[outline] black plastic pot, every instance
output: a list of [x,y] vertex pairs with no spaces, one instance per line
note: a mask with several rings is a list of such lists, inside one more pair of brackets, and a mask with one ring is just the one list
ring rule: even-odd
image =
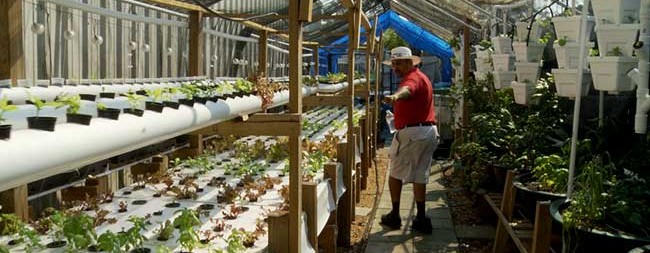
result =
[[143,110],[137,109],[126,108],[122,110],[124,111],[122,112],[130,114],[140,117],[142,117],[144,113],[144,111]]
[[150,253],[151,251],[151,249],[142,247],[141,248],[137,248],[130,251],[130,253]]
[[208,98],[206,97],[194,97],[194,101],[197,103],[206,104],[208,100]]
[[145,109],[148,110],[160,113],[162,112],[164,107],[162,103],[148,101],[146,102],[145,103]]
[[143,205],[147,203],[147,200],[135,200],[130,204],[135,205]]
[[214,205],[212,204],[203,204],[198,207],[202,210],[210,210],[214,209]]
[[103,92],[99,93],[100,98],[107,98],[111,99],[115,98],[115,93],[109,92]]
[[10,137],[11,131],[11,127],[13,126],[6,124],[8,125],[0,125],[0,140],[2,140],[9,139]]
[[513,180],[513,185],[517,188],[516,193],[516,200],[517,206],[523,214],[530,220],[534,220],[535,215],[536,205],[538,201],[553,201],[567,197],[566,194],[560,194],[543,191],[532,190],[526,187],[526,183],[531,181],[530,174],[525,174],[516,176]]
[[222,97],[218,96],[211,96],[213,97],[209,97],[208,100],[215,103],[219,101],[218,100],[222,99]]
[[97,110],[98,114],[98,117],[103,118],[111,119],[113,120],[117,120],[119,119],[120,111],[119,109],[113,108],[107,108],[105,109],[99,109]]
[[195,101],[193,100],[195,99],[179,99],[179,103],[187,106],[191,107],[193,106]]
[[164,107],[168,107],[174,109],[178,109],[180,107],[180,103],[171,101],[164,101],[163,104]]
[[79,94],[81,100],[91,101],[95,101],[96,99],[96,95],[92,94]]
[[62,241],[55,241],[51,242],[46,245],[47,248],[59,248],[64,246],[68,244],[66,243],[68,242],[60,240]]
[[144,95],[142,96],[147,95],[147,91],[145,90],[139,90],[135,92],[137,95]]
[[48,131],[54,131],[57,117],[27,117],[28,124],[28,128],[30,129],[34,129]]
[[[596,229],[574,228],[564,228],[562,235],[564,246],[568,251],[564,252],[601,252],[624,253],[629,252],[633,249],[647,245],[650,245],[650,238],[644,238],[627,235],[621,233],[615,234]],[[550,213],[553,218],[554,222],[562,223],[562,212],[570,206],[570,202],[563,198],[553,201],[550,206]]]
[[176,208],[180,207],[180,203],[174,202],[169,203],[165,204],[165,207],[170,208]]
[[[34,103],[30,100],[25,100],[25,104],[34,105]],[[45,100],[40,100],[44,103],[47,101]]]
[[66,113],[67,121],[68,123],[72,123],[84,125],[90,125],[90,124],[92,117],[91,115],[79,114],[72,114],[68,113],[67,115]]

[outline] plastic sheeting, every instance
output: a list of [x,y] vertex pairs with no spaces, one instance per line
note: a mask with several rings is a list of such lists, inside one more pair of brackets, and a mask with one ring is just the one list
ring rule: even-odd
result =
[[[441,72],[442,82],[451,82],[452,69],[451,58],[454,56],[453,51],[449,44],[444,40],[424,29],[393,11],[389,11],[382,13],[379,17],[378,23],[377,36],[390,27],[412,47],[438,57],[442,60]],[[346,54],[348,48],[333,48],[328,48],[320,49],[319,54],[323,56],[319,59],[321,64],[326,64],[331,63],[330,72],[337,72],[336,64],[339,57]],[[349,38],[348,36],[344,36],[333,42],[332,45],[347,45]],[[361,36],[362,43],[367,40],[366,36]],[[365,35],[365,32],[362,26],[360,34]],[[321,70],[319,74],[325,75],[326,71]]]

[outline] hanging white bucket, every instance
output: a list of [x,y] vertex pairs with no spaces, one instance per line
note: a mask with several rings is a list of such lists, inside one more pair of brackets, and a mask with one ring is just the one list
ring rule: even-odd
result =
[[636,67],[638,63],[638,59],[634,57],[628,57],[624,56],[622,57],[589,57],[589,62],[592,72],[592,78],[594,82],[594,86],[596,90],[615,92],[626,91],[630,91],[634,89],[634,85],[631,79],[627,76],[627,72]]
[[[528,35],[528,30],[527,28],[530,23],[528,22],[516,22],[516,41],[521,42],[525,42]],[[543,29],[540,27],[539,23],[535,22],[533,22],[530,32],[529,41],[534,42],[541,38]]]
[[491,63],[489,58],[487,59],[482,59],[476,58],[478,59],[475,59],[476,70],[480,72],[483,72],[492,71],[492,63]]
[[508,54],[512,53],[512,39],[509,37],[501,36],[497,36],[491,38],[493,49],[494,47],[494,54]]
[[515,103],[525,105],[532,104],[532,97],[534,93],[535,95],[535,83],[521,82],[512,82],[513,93],[515,99]]
[[[579,66],[579,51],[580,45],[575,42],[567,42],[563,47],[555,43],[554,48],[556,53],[556,57],[558,64],[559,69],[577,69]],[[589,42],[585,47],[585,61],[588,55],[589,49],[593,47],[593,42]],[[586,64],[584,68],[587,68]]]
[[517,81],[520,82],[527,82],[534,83],[539,79],[540,73],[540,66],[538,62],[533,63],[521,62],[517,62],[516,64],[515,62],[516,69]]
[[639,21],[640,0],[592,0],[592,5],[597,25],[606,24],[623,24],[638,23]]
[[[554,24],[555,32],[558,39],[566,38],[567,42],[577,42],[579,38],[580,32],[580,25],[582,17],[580,16],[572,16],[568,17],[553,17],[552,20]],[[586,38],[590,38],[590,36],[593,31],[595,22],[593,16],[587,16],[587,34]]]
[[537,42],[530,42],[527,46],[525,42],[513,42],[513,47],[515,54],[517,62],[538,62],[541,60],[542,56],[545,46]]
[[[552,69],[558,96],[574,98],[576,97],[576,84],[578,81],[578,69]],[[586,96],[589,92],[591,85],[592,78],[591,73],[589,70],[586,69],[580,72],[583,74],[581,96]]]
[[632,56],[634,48],[633,47],[639,28],[639,24],[632,24],[610,25],[602,24],[597,27],[596,30],[598,41],[600,56],[609,56],[608,53],[618,47],[624,56]]
[[511,86],[511,82],[515,81],[516,75],[514,71],[496,71],[493,73],[494,77],[494,85],[495,89],[500,89],[504,88],[509,87]]
[[510,71],[514,70],[515,56],[511,54],[492,54],[492,61],[494,68],[495,71]]

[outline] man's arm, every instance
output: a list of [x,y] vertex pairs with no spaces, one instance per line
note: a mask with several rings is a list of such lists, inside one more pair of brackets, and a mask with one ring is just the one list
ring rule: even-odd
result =
[[397,92],[391,95],[384,97],[384,102],[392,104],[393,103],[398,100],[402,99],[407,99],[410,97],[411,93],[408,87],[406,86],[401,86],[403,87],[399,88]]

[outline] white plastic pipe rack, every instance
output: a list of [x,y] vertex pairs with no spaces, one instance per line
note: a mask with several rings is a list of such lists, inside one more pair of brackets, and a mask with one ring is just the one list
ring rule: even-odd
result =
[[[9,189],[34,181],[71,170],[133,150],[150,145],[218,123],[232,119],[241,115],[260,111],[261,101],[257,96],[249,96],[243,98],[220,100],[216,103],[196,104],[192,107],[182,106],[177,110],[165,108],[162,113],[146,111],[142,117],[125,114],[121,114],[118,121],[99,118],[94,118],[89,126],[73,124],[57,124],[55,132],[49,132],[29,129],[13,131],[11,139],[0,142],[0,192]],[[289,91],[283,91],[275,94],[273,106],[282,105],[288,103]],[[316,88],[304,87],[302,92],[304,96],[308,96],[316,92]]]
[[650,108],[650,98],[648,86],[650,79],[650,68],[649,64],[650,58],[650,0],[642,0],[641,2],[639,18],[641,26],[639,40],[643,43],[643,47],[637,50],[639,60],[638,69],[639,72],[637,84],[637,101],[635,119],[635,132],[641,134],[647,133],[647,124],[648,118],[647,113]]

